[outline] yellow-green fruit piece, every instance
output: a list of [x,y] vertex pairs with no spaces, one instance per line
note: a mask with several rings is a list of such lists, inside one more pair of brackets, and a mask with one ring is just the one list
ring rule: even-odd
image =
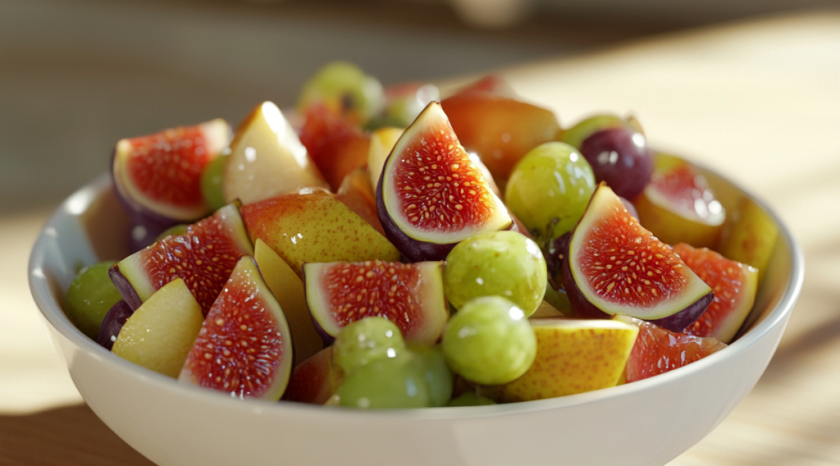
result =
[[371,134],[371,139],[369,148],[368,167],[371,184],[375,192],[377,187],[380,176],[386,160],[398,140],[403,133],[403,129],[390,127],[386,127],[375,130]]
[[719,249],[720,253],[728,259],[750,265],[758,269],[759,273],[759,285],[763,279],[765,271],[773,252],[778,235],[778,229],[775,222],[763,209],[748,198],[743,198],[735,211],[725,225]]
[[399,261],[400,253],[384,236],[330,193],[319,190],[305,190],[300,193],[283,195],[252,204],[242,206],[240,212],[253,242],[260,238],[291,267],[299,277],[303,277],[302,266],[303,262],[335,262],[339,261],[358,262],[377,259],[390,262]]
[[182,279],[178,278],[158,290],[132,314],[121,330],[112,348],[114,354],[149,369],[171,377],[177,378],[189,352],[201,328],[204,319],[201,308]]
[[323,348],[323,341],[315,328],[307,305],[302,281],[285,261],[261,240],[257,239],[255,245],[255,259],[265,282],[280,305],[284,312],[291,331],[294,348],[294,354],[296,361],[303,362]]
[[537,341],[537,353],[533,363],[523,376],[503,386],[490,389],[496,399],[503,402],[517,402],[565,396],[615,386],[620,379],[638,333],[638,328],[619,322],[607,320],[555,319],[530,319]]

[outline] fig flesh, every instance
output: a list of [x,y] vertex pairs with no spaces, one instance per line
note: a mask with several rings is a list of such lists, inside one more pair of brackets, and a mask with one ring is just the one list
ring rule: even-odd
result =
[[135,253],[111,267],[109,273],[112,281],[128,305],[135,310],[157,290],[176,278],[182,278],[206,314],[224,285],[239,258],[244,255],[253,255],[253,249],[236,205],[231,204],[218,210],[214,215],[189,226],[185,234],[168,236],[149,247]]
[[263,280],[254,260],[251,256],[243,256],[239,260],[221,292],[208,313],[180,372],[179,381],[225,392],[236,398],[250,397],[276,401],[283,395],[290,379],[293,362],[293,349],[290,330],[282,309]]
[[448,305],[443,292],[442,262],[426,262],[406,264],[376,260],[358,263],[337,262],[331,263],[308,263],[304,265],[305,285],[307,303],[316,325],[323,333],[326,340],[333,340],[345,325],[366,317],[376,316],[383,317],[395,323],[407,341],[413,341],[432,345],[438,340],[449,317]]
[[687,243],[697,247],[712,247],[716,245],[726,218],[726,212],[711,190],[704,176],[689,164],[676,158],[660,154],[650,182],[635,200],[640,220],[654,235],[667,244]]
[[584,214],[569,240],[569,251],[564,267],[564,285],[576,314],[582,317],[605,317],[618,314],[627,315],[651,321],[672,331],[681,331],[696,320],[707,308],[713,297],[712,289],[684,264],[672,249],[660,241],[638,223],[624,207],[619,197],[608,187],[602,183],[596,190]]
[[377,188],[377,211],[387,236],[409,261],[442,260],[459,241],[478,234],[512,228],[512,220],[504,204],[492,191],[488,181],[460,144],[439,103],[432,102],[401,136],[385,163]]
[[[119,197],[141,224],[166,224],[165,228],[175,223],[195,221],[212,211],[205,201],[201,191],[201,175],[206,165],[216,157],[228,145],[230,138],[230,127],[223,119],[217,119],[199,125],[169,129],[147,136],[123,139],[117,143],[112,161],[112,176]],[[152,239],[162,230],[152,233]]]
[[674,246],[674,250],[686,264],[711,287],[715,290],[714,298],[706,312],[703,313],[697,321],[686,329],[685,333],[701,337],[712,337],[726,344],[730,343],[746,319],[755,301],[758,279],[758,270],[751,266],[730,260],[717,253],[706,248],[695,248],[683,243]]

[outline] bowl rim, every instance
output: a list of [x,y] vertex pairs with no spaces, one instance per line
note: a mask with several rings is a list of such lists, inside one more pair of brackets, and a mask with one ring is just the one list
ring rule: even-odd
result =
[[282,401],[270,402],[244,403],[228,395],[181,383],[176,380],[129,362],[113,354],[85,335],[72,324],[51,292],[43,267],[51,238],[58,235],[57,226],[69,218],[78,216],[89,209],[94,200],[112,188],[110,175],[106,172],[85,185],[65,199],[51,215],[40,231],[31,252],[28,268],[30,290],[42,316],[52,328],[78,348],[110,366],[107,370],[117,370],[126,375],[153,385],[158,389],[179,396],[188,396],[200,402],[216,405],[228,409],[241,409],[263,415],[282,417],[287,414],[304,414],[308,416],[331,418],[363,416],[367,419],[400,420],[453,420],[515,415],[539,411],[547,411],[629,397],[637,392],[672,383],[678,379],[688,377],[753,346],[767,335],[777,326],[785,323],[801,291],[804,277],[804,259],[802,251],[788,228],[774,210],[761,199],[717,172],[691,161],[695,165],[737,188],[769,214],[779,227],[779,239],[785,241],[791,257],[790,279],[778,303],[763,320],[723,350],[679,369],[633,383],[568,396],[517,403],[443,409],[430,408],[383,410],[358,410]]

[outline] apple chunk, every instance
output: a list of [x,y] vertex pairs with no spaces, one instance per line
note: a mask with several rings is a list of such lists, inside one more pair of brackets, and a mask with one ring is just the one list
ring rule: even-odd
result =
[[158,290],[130,316],[119,333],[112,349],[113,353],[125,359],[154,371],[174,378],[178,376],[204,320],[201,308],[182,279],[177,278]]
[[244,203],[253,203],[280,194],[296,191],[303,187],[328,187],[317,167],[313,162],[291,125],[276,105],[271,102],[264,102],[256,107],[238,128],[230,147],[231,153],[226,162],[223,180],[223,190],[225,201],[231,203],[238,199]]

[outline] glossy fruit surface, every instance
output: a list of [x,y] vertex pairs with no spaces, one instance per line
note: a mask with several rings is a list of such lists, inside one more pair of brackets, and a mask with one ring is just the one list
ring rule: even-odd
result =
[[431,400],[429,390],[423,372],[418,365],[413,364],[413,356],[406,354],[393,358],[380,359],[362,368],[347,378],[338,390],[341,406],[369,409],[418,408],[431,406]]
[[523,311],[506,299],[496,296],[478,298],[466,304],[452,317],[443,334],[442,347],[447,362],[453,371],[470,381],[482,384],[492,385],[508,383],[525,373],[533,361],[536,353],[536,340],[532,329]]
[[336,193],[336,198],[343,203],[372,226],[375,229],[384,236],[385,233],[377,213],[375,203],[375,194],[369,180],[369,175],[366,168],[357,168],[345,176]]
[[671,319],[662,324],[679,331],[693,322],[705,310],[712,298],[712,290],[684,264],[671,248],[661,242],[639,224],[624,207],[619,199],[609,187],[602,184],[596,191],[583,217],[571,236],[567,264],[568,275],[564,269],[564,287],[569,294],[575,312],[582,317],[593,316],[587,308],[587,303],[593,307],[595,313],[624,314],[649,320]]
[[686,334],[704,337],[712,337],[724,343],[730,343],[743,323],[753,306],[757,290],[758,270],[751,266],[732,261],[713,251],[706,248],[696,249],[689,245],[681,243],[674,246],[674,250],[690,269],[714,290],[714,297],[707,310],[692,325],[685,329]]
[[521,377],[497,389],[495,398],[500,401],[509,402],[527,401],[564,396],[615,386],[621,375],[638,333],[636,326],[608,320],[551,318],[530,320],[537,342],[537,351],[533,364]]
[[127,320],[131,316],[133,312],[130,306],[121,299],[109,310],[102,322],[97,339],[99,344],[110,351],[120,331]]
[[383,235],[333,195],[321,190],[304,190],[298,193],[287,194],[252,204],[242,206],[240,210],[252,241],[260,239],[273,249],[299,276],[303,277],[302,266],[305,262],[359,261],[379,259],[389,261],[397,261],[401,254]]
[[201,308],[182,279],[177,278],[158,290],[131,315],[122,327],[112,347],[112,352],[118,356],[154,371],[173,378],[177,377],[198,334],[204,319]]
[[355,169],[362,167],[367,163],[370,143],[370,137],[343,117],[324,105],[316,104],[309,107],[305,115],[305,122],[300,133],[300,141],[306,148],[310,156],[334,192],[337,190],[346,176]]
[[321,187],[325,188],[329,186],[308,153],[288,119],[273,102],[267,101],[256,106],[252,111],[240,124],[230,145],[230,154],[226,163],[223,179],[223,193],[227,203],[239,202],[249,204],[280,195],[298,191],[303,188]]
[[99,333],[100,327],[106,315],[113,306],[123,298],[111,282],[108,271],[115,262],[102,262],[85,267],[79,272],[71,283],[66,294],[66,305],[65,312],[73,324],[90,338],[96,339]]
[[653,160],[644,135],[624,127],[616,127],[599,131],[594,133],[582,141],[580,151],[589,163],[598,182],[605,181],[617,195],[631,200],[641,193],[649,181],[653,170]]
[[301,114],[306,113],[307,109],[316,104],[325,105],[333,112],[347,119],[356,125],[361,125],[382,110],[385,101],[383,88],[377,79],[364,73],[360,68],[350,62],[336,61],[326,65],[306,82],[297,105],[297,111]]
[[173,223],[196,220],[211,212],[201,192],[201,176],[206,165],[214,159],[229,142],[230,128],[224,120],[218,119],[200,125],[168,129],[152,135],[120,140],[115,148],[112,167],[112,173],[117,191],[125,202],[136,212],[172,219]]
[[200,182],[202,195],[211,211],[214,211],[224,206],[225,202],[223,190],[223,178],[227,156],[221,154],[206,165],[201,175]]
[[467,151],[476,152],[489,170],[497,184],[503,189],[514,166],[529,151],[540,144],[554,140],[560,130],[556,117],[550,110],[510,97],[487,92],[467,92],[444,99],[441,104],[448,117],[457,136]]
[[520,220],[543,241],[548,241],[572,230],[582,215],[596,186],[592,169],[580,153],[570,145],[558,142],[549,142],[532,149],[515,166],[507,184],[505,198],[507,205]]
[[303,282],[287,263],[282,259],[267,245],[258,238],[255,243],[254,258],[260,270],[262,277],[283,310],[292,333],[296,363],[301,363],[323,349],[324,345],[321,337],[314,327],[306,302]]
[[442,262],[426,262],[407,264],[374,260],[356,263],[343,262],[323,263],[308,263],[304,265],[305,284],[307,303],[314,320],[329,339],[336,337],[346,325],[365,318],[376,316],[383,317],[395,323],[406,340],[432,344],[437,341],[446,323],[449,313],[443,290]]
[[344,374],[333,362],[333,346],[328,346],[307,359],[295,366],[290,379],[289,384],[283,396],[282,400],[322,405],[335,395],[344,378]]
[[476,234],[509,228],[512,222],[502,201],[491,191],[485,178],[461,146],[439,104],[431,103],[401,136],[386,162],[377,191],[377,210],[388,237],[410,261],[442,260],[456,243]]
[[248,238],[236,205],[229,205],[217,211],[214,215],[189,226],[186,234],[167,237],[151,246],[135,253],[110,268],[110,277],[124,299],[135,310],[157,290],[176,278],[183,279],[205,313],[209,310],[241,256],[253,254],[253,248]]
[[639,333],[628,360],[625,370],[625,378],[627,383],[638,381],[682,367],[699,360],[726,347],[725,344],[713,338],[706,338],[668,331],[654,324],[625,316],[616,316],[617,320],[634,325],[639,328]]
[[407,348],[415,358],[414,363],[419,365],[428,387],[431,406],[436,407],[443,406],[447,404],[452,396],[454,384],[454,379],[453,374],[446,362],[440,345],[432,346],[416,343],[408,343]]
[[612,128],[624,127],[625,123],[621,118],[616,115],[610,114],[599,114],[584,119],[579,122],[564,132],[561,140],[579,150],[584,140],[596,132]]
[[719,249],[722,255],[732,260],[751,265],[759,270],[759,283],[761,283],[774,250],[779,232],[777,225],[771,216],[761,207],[752,200],[745,197],[739,201],[737,208],[730,216],[722,234]]
[[681,160],[660,163],[660,161],[674,158],[660,154],[650,182],[639,197],[635,200],[641,223],[662,241],[668,244],[687,243],[697,247],[713,247],[717,244],[726,216],[725,209],[715,197],[704,176],[689,164]]
[[246,256],[240,259],[218,298],[213,304],[189,353],[179,377],[179,381],[224,392],[235,398],[252,397],[276,401],[281,397],[288,383],[293,363],[293,348],[291,340],[291,333],[282,310],[264,282],[252,257]]
[[342,328],[333,345],[335,363],[349,376],[361,368],[376,360],[384,358],[394,358],[399,353],[405,350],[405,344],[400,329],[388,319],[382,317],[372,316],[348,324]]
[[483,296],[502,296],[517,305],[528,316],[534,313],[544,298],[547,281],[545,260],[537,244],[523,235],[510,231],[500,231],[473,236],[459,243],[447,256],[444,277],[445,294],[456,309],[460,309],[468,302],[475,298]]

